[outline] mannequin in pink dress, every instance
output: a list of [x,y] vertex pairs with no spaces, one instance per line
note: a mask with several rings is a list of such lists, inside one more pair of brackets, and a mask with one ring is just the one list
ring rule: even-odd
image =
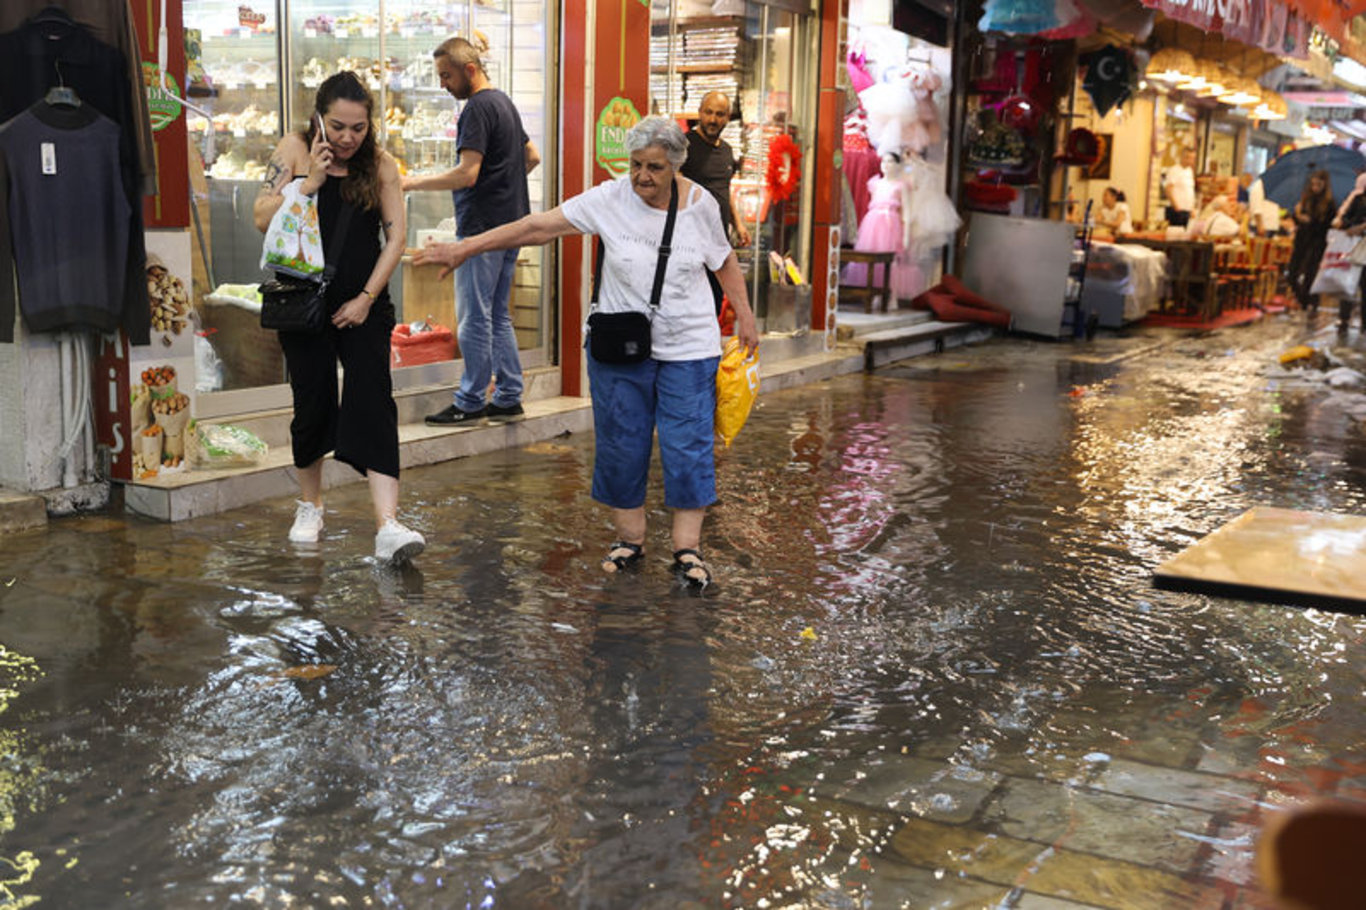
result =
[[[925,287],[924,275],[911,254],[910,190],[902,175],[900,157],[893,153],[882,157],[882,176],[871,178],[868,183],[870,198],[868,211],[860,225],[855,250],[863,252],[893,252],[897,254],[891,268],[891,294],[894,299],[911,299],[921,293]],[[862,263],[850,263],[844,270],[843,281],[857,285],[866,284],[867,266]],[[874,266],[874,285],[881,285],[881,266]]]

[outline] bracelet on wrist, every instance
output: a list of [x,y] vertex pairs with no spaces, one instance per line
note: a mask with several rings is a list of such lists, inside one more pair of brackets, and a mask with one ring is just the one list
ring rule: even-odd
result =
[[360,293],[368,297],[372,302],[376,299],[376,295],[371,292],[365,288],[360,289]]

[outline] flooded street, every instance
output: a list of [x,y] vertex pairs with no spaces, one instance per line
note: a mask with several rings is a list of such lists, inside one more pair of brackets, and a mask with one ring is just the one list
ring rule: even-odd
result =
[[302,551],[286,543],[292,499],[168,526],[114,514],[55,520],[46,531],[10,536],[0,555],[0,907],[302,906],[576,908],[1257,908],[1270,906],[1254,880],[1254,836],[1271,813],[1318,793],[1366,801],[1366,618],[1154,590],[1156,565],[1255,504],[1366,514],[1366,434],[1357,420],[1365,396],[1275,372],[1276,355],[1306,336],[1301,319],[1285,318],[1201,338],[1162,334],[1067,346],[1009,339],[765,396],[743,433],[719,458],[720,499],[703,537],[718,584],[701,600],[674,590],[656,465],[646,566],[638,576],[604,577],[596,567],[612,538],[607,513],[587,499],[593,440],[579,436],[405,472],[403,517],[428,536],[428,552],[401,574],[372,566],[368,493],[362,483],[331,491],[322,545]]

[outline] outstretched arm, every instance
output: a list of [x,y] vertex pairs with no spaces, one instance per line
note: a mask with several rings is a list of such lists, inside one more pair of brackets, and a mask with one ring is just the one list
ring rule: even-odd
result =
[[534,213],[494,229],[451,243],[430,243],[413,254],[413,265],[438,265],[443,268],[440,274],[443,279],[470,257],[487,252],[515,247],[540,245],[563,236],[579,233],[578,229],[564,216],[559,206],[547,212]]
[[404,176],[402,180],[402,191],[455,190],[467,188],[476,182],[482,166],[483,154],[471,149],[461,149],[459,163],[455,168],[435,174]]

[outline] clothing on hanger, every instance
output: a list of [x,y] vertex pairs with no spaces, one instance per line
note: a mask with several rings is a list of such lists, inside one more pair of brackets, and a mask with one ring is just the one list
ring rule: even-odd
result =
[[[0,232],[9,232],[0,249],[0,340],[12,341],[15,302],[13,274],[17,279],[19,305],[30,330],[42,332],[79,329],[109,332],[122,325],[134,340],[149,334],[141,237],[140,205],[129,203],[138,183],[135,152],[119,126],[89,105],[49,104],[42,100],[0,126]],[[141,300],[127,292],[133,282],[144,290]]]
[[[117,182],[113,188],[122,190],[131,209],[134,229],[126,245],[128,265],[123,285],[124,307],[130,313],[142,313],[142,319],[129,323],[130,340],[135,344],[147,344],[150,339],[148,292],[142,274],[145,257],[145,240],[142,222],[142,182],[138,178],[141,164],[137,153],[138,127],[130,100],[123,55],[116,49],[95,39],[87,29],[56,9],[30,18],[21,27],[0,35],[0,123],[5,123],[25,112],[38,99],[42,99],[50,88],[61,84],[73,90],[85,106],[115,122],[127,145],[127,164],[132,168],[133,180]],[[9,289],[0,288],[0,293],[10,293]]]
[[[151,195],[156,194],[156,159],[147,99],[142,82],[142,58],[135,19],[132,12],[131,0],[3,0],[0,4],[0,35],[14,31],[36,16],[54,12],[65,16],[86,29],[97,40],[118,50],[124,56],[124,77],[128,86],[129,106],[136,123],[136,148],[141,178],[140,194]],[[31,98],[20,105],[20,109],[36,98]]]

